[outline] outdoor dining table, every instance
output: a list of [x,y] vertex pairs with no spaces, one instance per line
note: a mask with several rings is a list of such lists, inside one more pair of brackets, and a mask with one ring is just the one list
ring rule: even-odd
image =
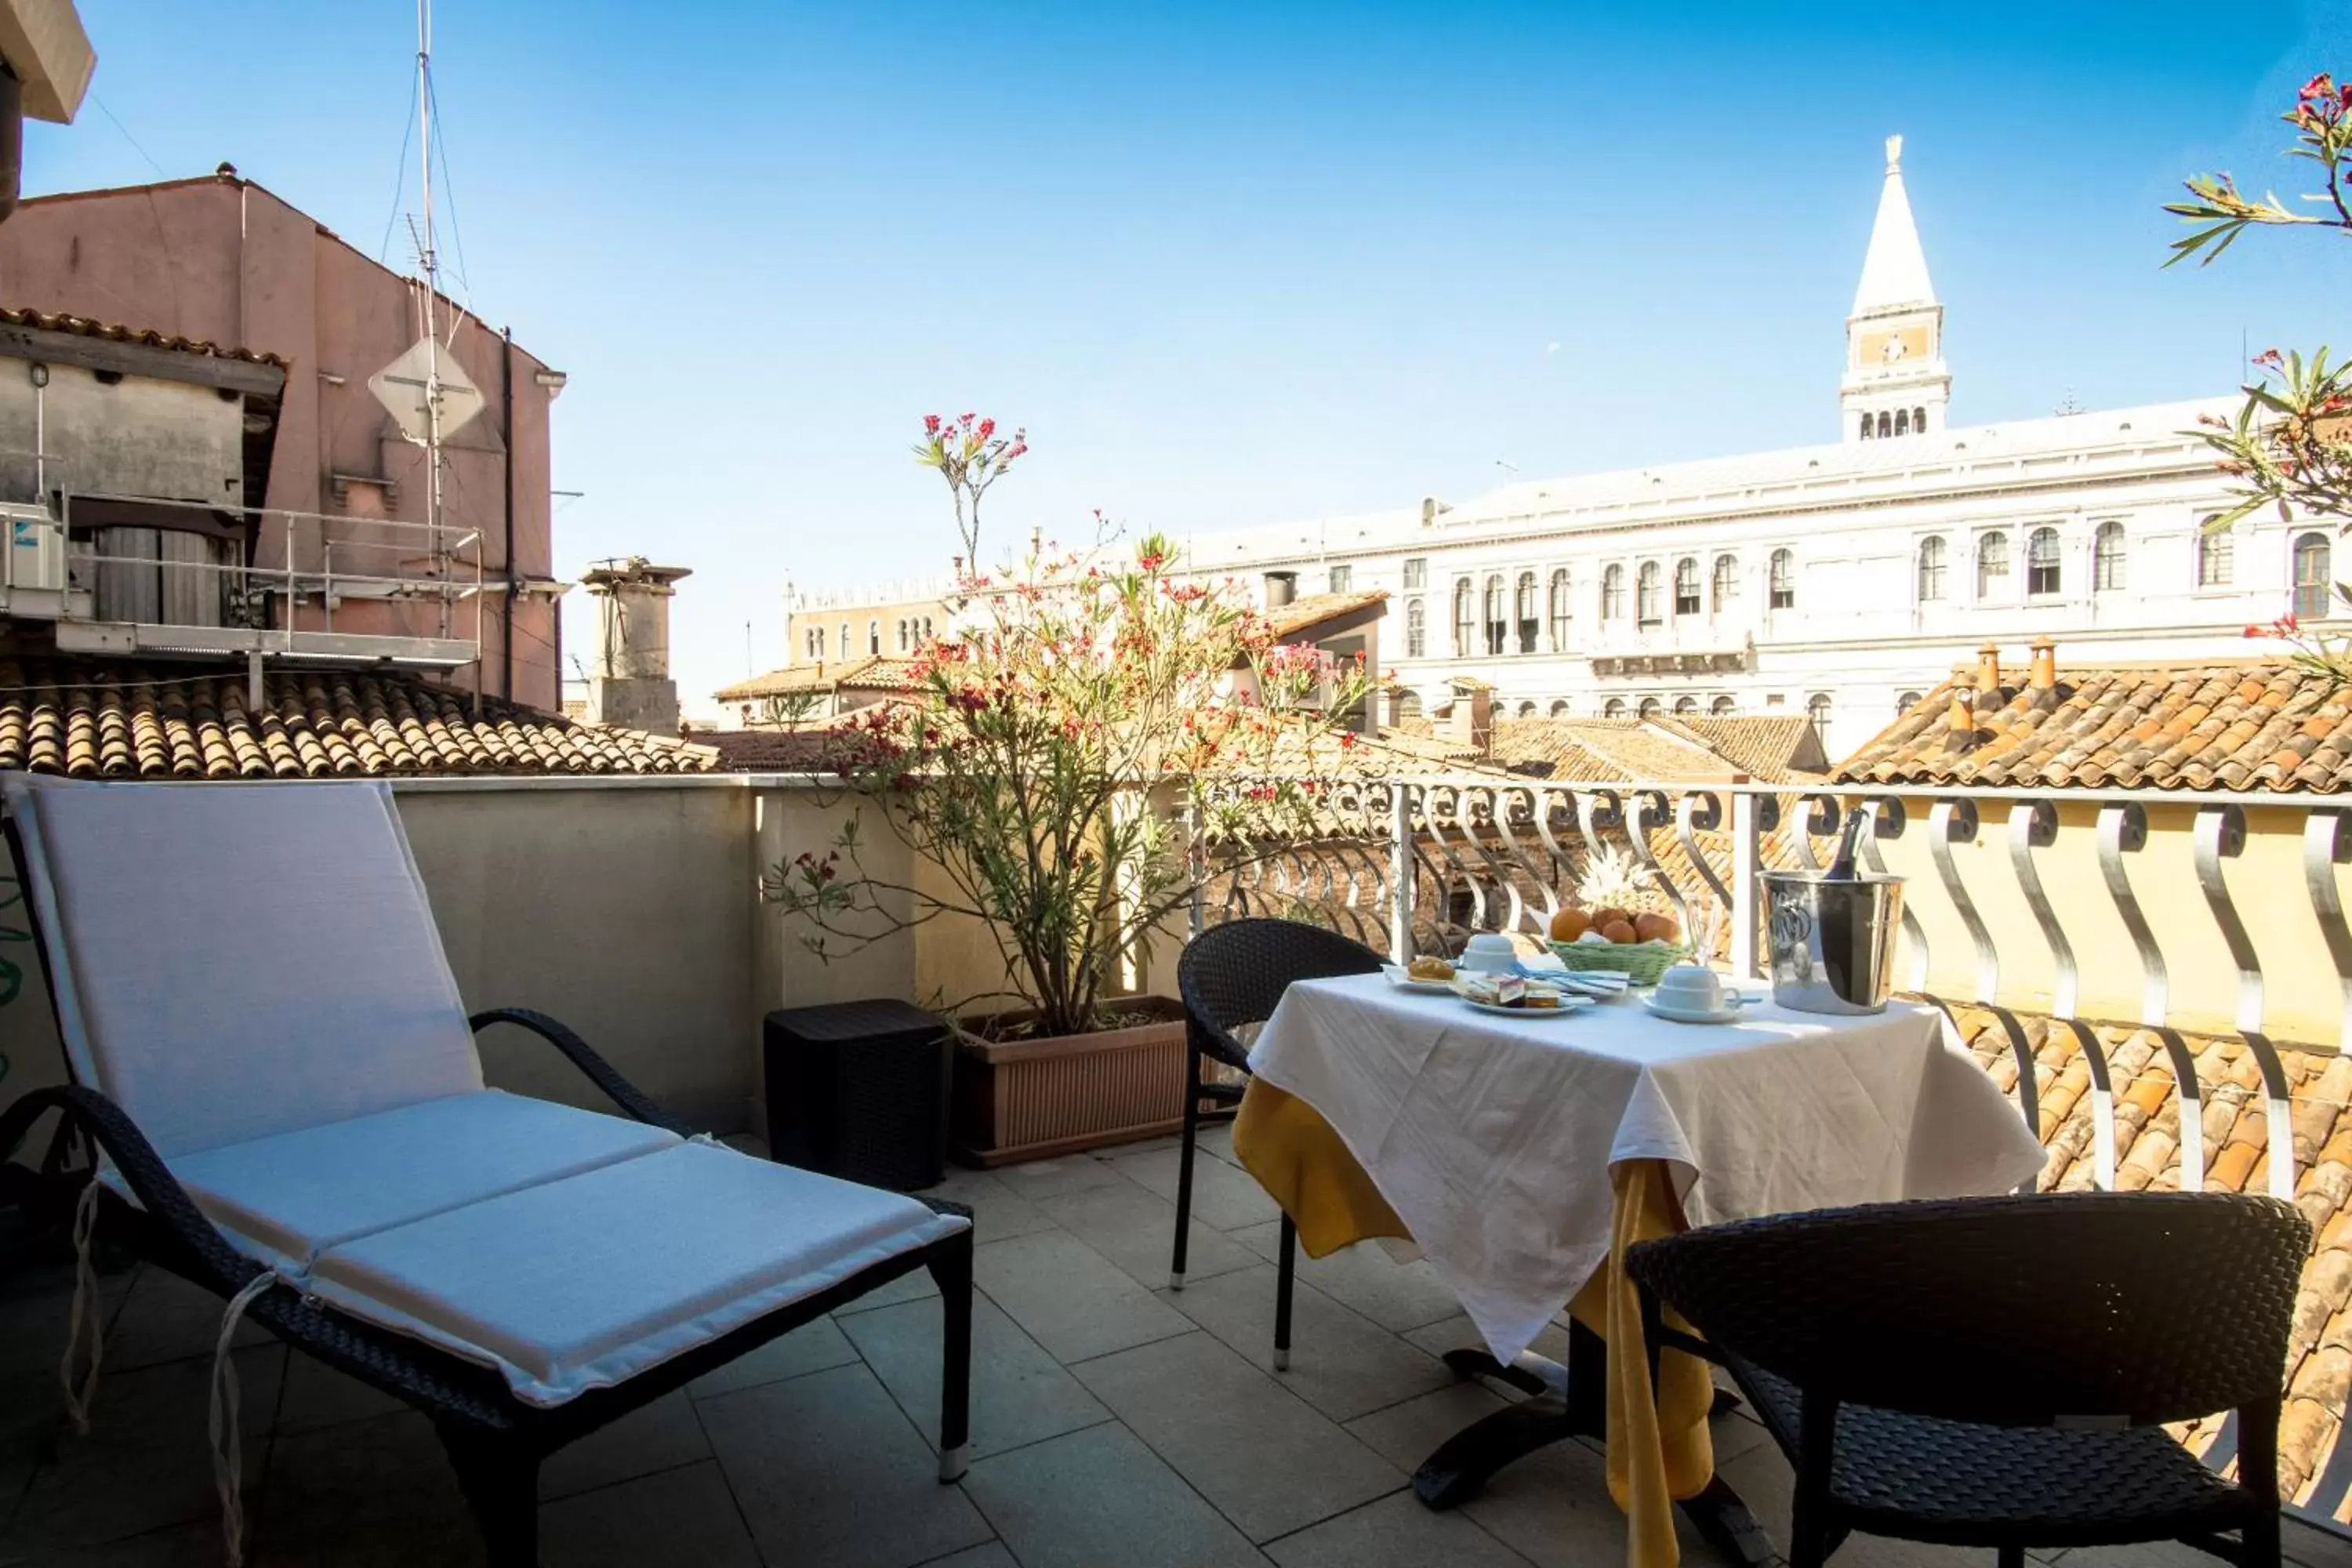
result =
[[1528,1421],[1538,1399],[1496,1414],[1447,1444],[1415,1479],[1425,1502],[1447,1507],[1514,1457],[1580,1429],[1606,1438],[1609,1489],[1628,1517],[1628,1563],[1638,1568],[1676,1564],[1675,1505],[1719,1548],[1751,1560],[1770,1544],[1714,1471],[1706,1419],[1715,1397],[1709,1369],[1696,1358],[1667,1351],[1651,1379],[1636,1292],[1621,1269],[1627,1246],[1684,1228],[1763,1215],[1896,1199],[1977,1195],[2013,1190],[2042,1169],[2041,1143],[1932,1006],[1897,1001],[1875,1016],[1828,1016],[1751,1005],[1728,1025],[1668,1022],[1625,997],[1563,1015],[1501,1015],[1371,974],[1294,983],[1257,1037],[1233,1143],[1237,1156],[1290,1215],[1310,1258],[1372,1237],[1410,1239],[1461,1304],[1491,1353],[1455,1352],[1455,1367],[1496,1372],[1535,1393],[1528,1347],[1565,1304],[1590,1354],[1573,1354],[1565,1374],[1547,1366],[1551,1415]]

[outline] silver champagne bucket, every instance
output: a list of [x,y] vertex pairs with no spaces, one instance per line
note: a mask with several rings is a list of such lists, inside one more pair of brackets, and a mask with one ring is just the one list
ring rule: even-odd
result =
[[1895,936],[1901,919],[1903,878],[1885,875],[1864,875],[1853,879],[1831,880],[1819,871],[1766,871],[1759,874],[1765,894],[1770,973],[1775,1004],[1793,1010],[1826,1014],[1856,1015],[1882,1012],[1892,991]]

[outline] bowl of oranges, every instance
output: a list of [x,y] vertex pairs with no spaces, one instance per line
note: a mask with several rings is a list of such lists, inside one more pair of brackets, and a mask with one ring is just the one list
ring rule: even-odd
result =
[[1666,969],[1690,955],[1676,921],[1670,915],[1612,906],[1591,910],[1572,906],[1560,909],[1551,919],[1549,947],[1569,969],[1580,971],[1611,970],[1627,973],[1637,985],[1654,985]]

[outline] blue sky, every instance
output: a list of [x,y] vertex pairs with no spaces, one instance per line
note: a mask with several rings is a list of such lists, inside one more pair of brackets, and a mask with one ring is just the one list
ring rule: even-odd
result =
[[[2352,20],[2321,3],[1790,5],[1150,4],[923,6],[441,1],[435,46],[462,296],[572,378],[556,415],[557,536],[558,570],[630,552],[689,566],[672,637],[688,711],[716,685],[786,659],[779,593],[940,571],[955,546],[944,488],[906,454],[921,414],[978,409],[1029,426],[1034,452],[990,500],[990,537],[1009,546],[1035,524],[1074,539],[1096,505],[1135,527],[1203,531],[1472,494],[1511,477],[1654,462],[1832,439],[1843,330],[1893,131],[1947,319],[1958,422],[2206,395],[2233,384],[2240,346],[2343,341],[2352,247],[2322,233],[2256,237],[2209,270],[2159,272],[2179,177],[2211,167],[2299,192],[2273,115],[2315,68],[2352,69]],[[28,128],[28,192],[198,174],[225,158],[372,253],[416,184],[402,157],[415,36],[404,0],[80,0],[100,58],[92,104],[72,128]]]

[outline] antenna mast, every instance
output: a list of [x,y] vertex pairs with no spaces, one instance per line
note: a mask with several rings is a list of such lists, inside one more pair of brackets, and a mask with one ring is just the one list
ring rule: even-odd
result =
[[446,571],[440,522],[442,508],[442,477],[440,442],[441,384],[437,330],[438,272],[432,197],[432,167],[431,0],[417,0],[417,89],[423,228],[418,248],[425,285],[423,337],[427,348],[425,398],[427,479],[426,500],[427,541],[435,576],[446,585],[440,595],[440,636],[448,636],[450,607],[446,591]]

